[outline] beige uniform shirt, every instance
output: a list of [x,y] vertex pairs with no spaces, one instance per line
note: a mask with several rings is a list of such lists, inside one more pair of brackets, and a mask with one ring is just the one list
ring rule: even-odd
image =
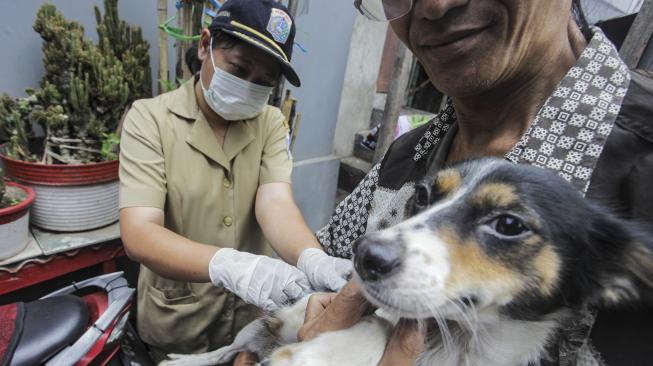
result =
[[[262,114],[251,120],[233,122],[228,128],[223,147],[219,145],[207,121],[197,105],[193,81],[189,81],[176,90],[151,99],[136,101],[127,115],[121,138],[120,169],[120,207],[156,207],[165,211],[165,227],[189,239],[202,243],[223,246],[258,254],[269,254],[270,250],[256,221],[254,209],[257,189],[261,185],[274,182],[290,182],[292,165],[287,146],[287,131],[283,123],[285,118],[277,108],[266,106]],[[168,280],[141,266],[138,288],[138,331],[145,342],[167,352],[184,353],[204,352],[231,343],[236,332],[256,315],[256,309],[246,305],[233,295],[208,283],[201,284]]]

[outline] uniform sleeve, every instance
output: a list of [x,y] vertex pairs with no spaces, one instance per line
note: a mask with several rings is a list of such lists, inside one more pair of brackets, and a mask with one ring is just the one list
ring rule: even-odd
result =
[[281,182],[291,183],[292,165],[292,159],[288,147],[288,131],[283,123],[285,118],[281,112],[277,109],[272,109],[270,113],[270,117],[266,122],[270,125],[263,149],[259,178],[259,185]]
[[120,151],[120,208],[133,207],[151,207],[163,209],[167,191],[163,150],[159,128],[152,115],[147,109],[143,102],[138,101],[133,104],[125,119],[121,136]]

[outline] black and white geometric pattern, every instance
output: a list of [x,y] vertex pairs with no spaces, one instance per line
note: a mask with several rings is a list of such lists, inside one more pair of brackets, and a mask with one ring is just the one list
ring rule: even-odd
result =
[[342,201],[337,206],[328,224],[316,233],[317,238],[329,255],[338,257],[351,258],[352,246],[355,240],[365,233],[372,199],[377,188],[378,183],[380,163],[375,165],[355,189]]
[[430,124],[427,130],[421,138],[417,145],[414,148],[416,152],[413,158],[416,161],[420,160],[422,157],[427,156],[434,147],[438,145],[441,139],[455,122],[457,119],[451,98],[448,98],[445,107],[428,123]]
[[515,163],[524,163],[552,170],[577,187],[584,195],[587,191],[592,174],[607,139],[611,132],[630,82],[630,74],[627,67],[621,60],[615,47],[607,39],[601,31],[596,28],[592,39],[581,55],[575,66],[570,69],[555,91],[540,110],[528,131],[517,145],[505,157]]

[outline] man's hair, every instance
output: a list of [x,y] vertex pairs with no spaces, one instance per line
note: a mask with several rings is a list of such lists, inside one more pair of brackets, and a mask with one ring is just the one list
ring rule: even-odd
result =
[[592,33],[588,22],[582,9],[581,0],[572,0],[572,14],[574,18],[586,40],[590,40],[592,36]]

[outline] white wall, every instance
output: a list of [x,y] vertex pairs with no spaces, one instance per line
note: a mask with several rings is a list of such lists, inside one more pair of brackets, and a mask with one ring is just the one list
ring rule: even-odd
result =
[[[32,28],[38,8],[46,1],[34,0],[0,0],[0,45],[3,51],[0,55],[0,93],[5,92],[14,96],[25,96],[24,89],[37,86],[43,74],[42,55],[41,48],[42,42],[39,35]],[[150,43],[150,58],[153,75],[153,86],[155,86],[158,73],[158,58],[159,50],[158,43],[157,0],[121,0],[119,4],[119,14],[121,18],[131,24],[141,26],[143,31],[144,38]],[[103,0],[48,0],[53,4],[70,20],[76,20],[84,26],[86,37],[96,42],[97,38],[96,25],[93,6],[97,5],[103,11]],[[174,71],[174,53],[173,42],[169,41],[170,67]],[[176,12],[174,0],[168,0],[168,11],[171,17]]]
[[591,23],[595,23],[599,21],[634,13],[639,10],[644,0],[582,0],[583,7],[589,22]]

